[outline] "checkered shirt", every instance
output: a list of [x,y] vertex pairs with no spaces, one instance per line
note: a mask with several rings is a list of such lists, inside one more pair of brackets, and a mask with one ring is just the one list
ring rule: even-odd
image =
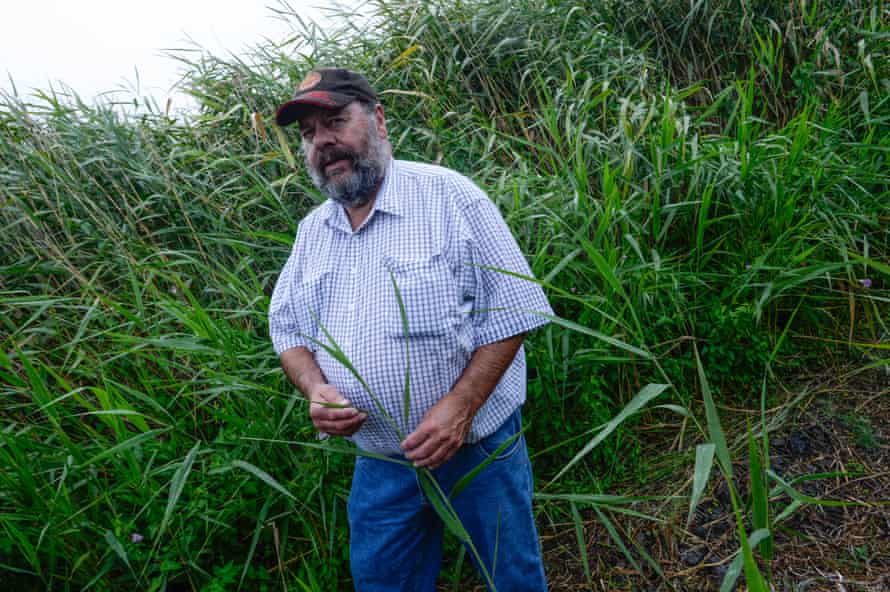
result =
[[[428,409],[454,386],[476,348],[546,325],[547,319],[528,311],[553,313],[539,285],[488,268],[497,268],[528,276],[531,271],[496,206],[471,180],[447,168],[392,159],[372,210],[362,226],[353,233],[344,208],[329,199],[301,220],[291,253],[276,283],[269,312],[270,334],[277,354],[298,346],[310,348],[327,380],[357,408],[369,411],[369,418],[352,438],[362,449],[385,454],[400,454],[399,440],[393,428],[379,413],[371,397],[346,367],[311,340],[328,342],[316,321],[321,322],[395,421],[404,429],[403,400],[406,360],[410,369],[411,405],[405,435],[415,429]],[[526,364],[522,348],[473,421],[467,441],[475,442],[494,432],[508,416],[526,400]],[[392,280],[397,284],[405,307],[408,328],[406,334]]]

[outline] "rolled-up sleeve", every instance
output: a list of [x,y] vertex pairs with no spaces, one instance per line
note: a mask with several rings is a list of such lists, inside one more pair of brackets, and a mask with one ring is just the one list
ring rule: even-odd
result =
[[280,356],[284,351],[298,346],[309,347],[309,341],[302,336],[306,328],[301,328],[297,307],[301,305],[297,301],[300,282],[300,276],[297,263],[296,245],[277,279],[271,300],[268,319],[270,336],[276,353]]
[[474,329],[474,348],[530,331],[549,322],[541,313],[551,316],[553,312],[541,287],[535,282],[517,276],[533,277],[531,271],[517,243],[497,208],[480,189],[468,181],[469,187],[461,187],[475,198],[463,209],[463,219],[469,232],[469,247],[468,252],[474,280],[471,294],[467,295],[473,300],[472,321]]

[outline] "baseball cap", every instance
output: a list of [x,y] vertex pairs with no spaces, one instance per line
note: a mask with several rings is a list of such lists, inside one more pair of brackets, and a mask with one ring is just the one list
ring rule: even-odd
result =
[[345,69],[337,68],[323,68],[310,71],[296,89],[293,99],[280,105],[276,113],[275,120],[279,126],[289,125],[298,119],[309,108],[339,109],[356,100],[372,103],[378,102],[376,93],[362,75]]

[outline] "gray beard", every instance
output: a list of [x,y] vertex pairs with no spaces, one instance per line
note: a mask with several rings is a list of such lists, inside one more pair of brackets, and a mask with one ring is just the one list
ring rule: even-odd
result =
[[369,202],[382,182],[389,158],[388,145],[386,141],[378,137],[373,128],[369,126],[367,138],[367,150],[364,156],[352,155],[352,172],[344,181],[336,182],[326,178],[322,171],[315,168],[306,159],[306,167],[315,186],[326,196],[347,208],[353,208],[363,206]]

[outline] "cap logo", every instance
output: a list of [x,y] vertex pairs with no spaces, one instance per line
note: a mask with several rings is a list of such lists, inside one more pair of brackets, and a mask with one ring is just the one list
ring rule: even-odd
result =
[[321,78],[321,73],[314,71],[310,71],[301,83],[299,84],[298,89],[300,91],[306,90],[315,86],[320,82]]

